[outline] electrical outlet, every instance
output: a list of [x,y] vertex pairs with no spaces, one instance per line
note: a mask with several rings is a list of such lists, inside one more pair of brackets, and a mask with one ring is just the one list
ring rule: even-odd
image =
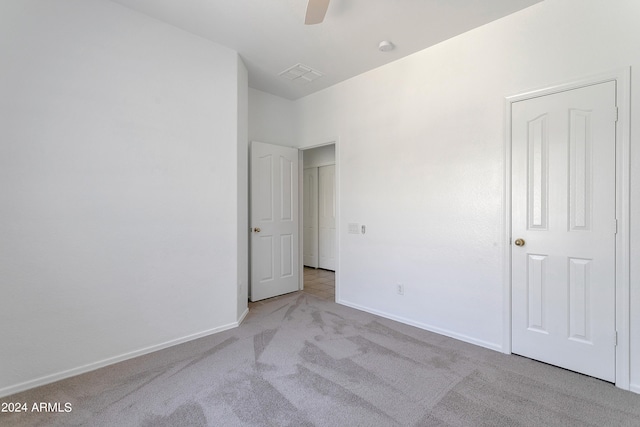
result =
[[404,285],[402,284],[397,284],[396,287],[396,291],[398,295],[404,295]]

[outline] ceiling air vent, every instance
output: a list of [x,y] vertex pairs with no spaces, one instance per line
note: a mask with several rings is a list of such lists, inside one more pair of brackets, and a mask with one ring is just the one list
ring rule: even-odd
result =
[[323,76],[323,74],[318,71],[311,68],[305,65],[299,63],[279,73],[279,75],[289,80],[297,83],[301,83],[305,84],[313,81]]

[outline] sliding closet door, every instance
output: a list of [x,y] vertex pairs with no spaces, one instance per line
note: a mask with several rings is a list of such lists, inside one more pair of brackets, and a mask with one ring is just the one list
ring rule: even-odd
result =
[[318,168],[319,196],[318,203],[319,213],[318,217],[319,231],[319,267],[328,270],[335,270],[336,246],[336,208],[335,185],[335,164],[328,166],[323,166]]
[[304,168],[303,183],[303,242],[304,247],[303,252],[303,264],[309,267],[318,268],[318,250],[319,246],[318,215],[318,167]]

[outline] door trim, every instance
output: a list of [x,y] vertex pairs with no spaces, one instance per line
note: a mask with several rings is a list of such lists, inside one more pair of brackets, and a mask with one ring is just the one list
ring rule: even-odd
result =
[[503,338],[502,352],[508,354],[512,352],[512,322],[511,229],[511,191],[512,163],[511,109],[513,102],[525,100],[579,88],[612,81],[616,82],[616,99],[618,110],[618,120],[616,124],[616,214],[618,222],[618,231],[616,235],[615,302],[617,341],[615,361],[615,386],[625,390],[630,390],[630,232],[630,90],[631,70],[629,66],[624,68],[585,77],[566,83],[558,84],[505,97],[504,161],[503,226]]

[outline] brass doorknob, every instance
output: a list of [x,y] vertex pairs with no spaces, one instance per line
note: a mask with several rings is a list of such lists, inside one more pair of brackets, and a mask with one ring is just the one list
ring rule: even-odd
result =
[[258,227],[255,227],[253,230],[254,232],[258,233],[262,230]]
[[523,239],[519,238],[520,239],[516,239],[514,243],[515,245],[520,247],[525,245],[525,241]]

